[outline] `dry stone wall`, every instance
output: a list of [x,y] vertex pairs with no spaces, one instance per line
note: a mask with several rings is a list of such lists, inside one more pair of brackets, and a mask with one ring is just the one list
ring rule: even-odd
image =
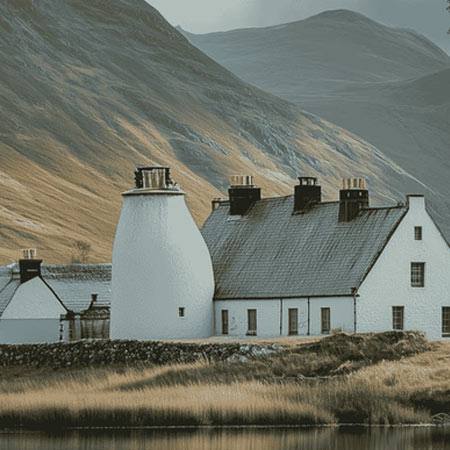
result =
[[44,344],[34,344],[0,345],[0,366],[33,366],[40,367],[47,366],[56,368],[67,367],[88,367],[92,366],[153,364],[188,363],[203,360],[214,362],[219,361],[243,361],[253,358],[266,356],[282,349],[278,344],[263,344],[263,345],[235,343],[190,343],[153,341],[101,340],[82,340],[76,342]]

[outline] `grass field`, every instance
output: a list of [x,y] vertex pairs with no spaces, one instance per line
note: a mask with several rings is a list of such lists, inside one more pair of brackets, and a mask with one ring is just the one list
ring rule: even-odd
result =
[[[127,367],[99,368],[51,373],[22,371],[21,377],[3,377],[0,386],[0,423],[2,427],[37,427],[108,426],[223,425],[282,425],[350,423],[393,424],[431,423],[433,413],[450,413],[450,343],[428,343],[418,340],[382,346],[379,341],[365,339],[357,345],[345,344],[347,354],[337,339],[305,350],[303,345],[290,347],[282,353],[261,359],[230,363],[210,363],[203,361],[192,364],[131,368]],[[413,354],[406,357],[401,354]]]

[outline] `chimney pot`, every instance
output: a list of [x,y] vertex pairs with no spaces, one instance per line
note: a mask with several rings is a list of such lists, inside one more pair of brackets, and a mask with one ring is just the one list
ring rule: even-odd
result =
[[36,248],[25,248],[27,249],[23,249],[22,254],[23,252],[23,259],[29,259],[27,260],[34,259],[35,259],[37,255],[37,251]]
[[251,175],[232,175],[230,178],[230,186],[233,187],[253,187],[253,176]]

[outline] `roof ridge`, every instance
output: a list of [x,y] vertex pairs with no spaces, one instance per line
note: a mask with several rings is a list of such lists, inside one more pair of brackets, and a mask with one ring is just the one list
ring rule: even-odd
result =
[[390,206],[378,206],[370,207],[372,206],[362,208],[361,210],[363,211],[378,210],[383,210],[398,209],[407,208],[407,205],[402,203],[403,204],[399,204]]

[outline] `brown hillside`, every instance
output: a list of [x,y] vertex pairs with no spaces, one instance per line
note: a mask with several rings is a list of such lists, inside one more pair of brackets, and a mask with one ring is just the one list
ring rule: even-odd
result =
[[143,0],[3,0],[0,4],[0,263],[8,263],[24,247],[36,247],[47,262],[69,262],[73,242],[80,239],[92,244],[92,261],[110,260],[114,232],[121,205],[120,192],[130,187],[134,164],[167,164],[173,167],[174,177],[187,193],[188,203],[199,224],[207,217],[211,198],[225,193],[228,176],[234,173],[255,174],[265,196],[291,192],[295,176],[302,173],[320,176],[327,197],[335,197],[341,176],[367,175],[375,201],[392,202],[407,185],[413,190],[416,184],[408,175],[373,147],[339,128],[246,84],[196,49]]

